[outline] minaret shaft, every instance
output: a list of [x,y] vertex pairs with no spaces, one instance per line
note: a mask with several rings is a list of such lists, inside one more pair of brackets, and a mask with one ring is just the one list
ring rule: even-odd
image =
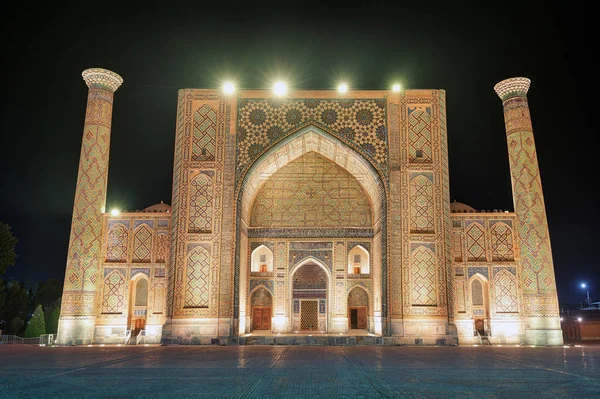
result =
[[523,312],[527,321],[526,330],[528,342],[540,344],[562,344],[562,335],[560,331],[559,312],[555,277],[545,205],[528,103],[526,95],[531,81],[526,78],[511,78],[498,83],[494,89],[503,101],[504,112],[515,212],[517,216],[520,247],[521,281],[523,296]]
[[99,280],[102,233],[102,214],[105,210],[108,172],[112,111],[114,92],[122,82],[122,78],[113,72],[97,68],[85,70],[82,75],[89,88],[73,212],[71,230],[59,324],[58,343],[63,344],[89,340],[92,329],[95,315],[96,293]]

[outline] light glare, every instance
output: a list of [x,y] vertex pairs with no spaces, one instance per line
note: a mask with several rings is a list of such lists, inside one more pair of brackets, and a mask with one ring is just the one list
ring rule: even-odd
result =
[[348,90],[348,85],[345,83],[340,83],[338,87],[338,92],[342,93],[346,93]]
[[396,92],[400,92],[401,91],[401,87],[400,84],[394,84],[392,87],[392,91]]
[[278,96],[282,96],[286,94],[287,92],[287,87],[286,83],[282,81],[279,81],[275,83],[273,88],[274,94]]
[[117,209],[115,208],[111,210],[111,215],[114,216],[118,216],[120,213],[121,212]]
[[581,283],[581,288],[586,288],[587,287],[586,283]]
[[223,92],[226,94],[233,94],[235,91],[235,86],[233,82],[229,81],[228,81],[223,84]]

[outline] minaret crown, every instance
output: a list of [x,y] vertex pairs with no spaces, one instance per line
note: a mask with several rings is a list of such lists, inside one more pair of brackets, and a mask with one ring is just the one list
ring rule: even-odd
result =
[[116,73],[109,70],[104,69],[100,68],[90,68],[82,71],[82,76],[88,87],[97,86],[101,86],[110,89],[113,93],[118,89],[123,82],[123,78]]
[[530,86],[531,80],[527,78],[523,77],[516,77],[512,78],[506,79],[498,83],[493,87],[498,96],[504,101],[510,98],[515,97],[526,97],[526,95]]

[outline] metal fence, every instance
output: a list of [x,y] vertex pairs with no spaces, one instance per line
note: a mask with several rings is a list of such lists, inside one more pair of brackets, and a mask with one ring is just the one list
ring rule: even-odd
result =
[[14,335],[0,335],[0,345],[38,345],[49,346],[54,345],[55,338],[55,334],[44,334],[39,337],[35,337],[25,338]]

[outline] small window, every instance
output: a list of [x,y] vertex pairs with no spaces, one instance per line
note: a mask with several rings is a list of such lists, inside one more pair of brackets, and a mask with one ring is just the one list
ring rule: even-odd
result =
[[422,158],[423,156],[423,150],[421,149],[417,149],[416,152],[416,158]]
[[261,254],[260,256],[260,260],[258,261],[262,262],[266,262],[266,254]]
[[359,254],[355,254],[354,257],[354,263],[360,263],[361,261],[361,255]]
[[207,151],[206,148],[202,148],[201,151],[201,155],[207,155]]
[[265,264],[261,264],[259,270],[262,273],[266,273],[267,271],[267,265]]

